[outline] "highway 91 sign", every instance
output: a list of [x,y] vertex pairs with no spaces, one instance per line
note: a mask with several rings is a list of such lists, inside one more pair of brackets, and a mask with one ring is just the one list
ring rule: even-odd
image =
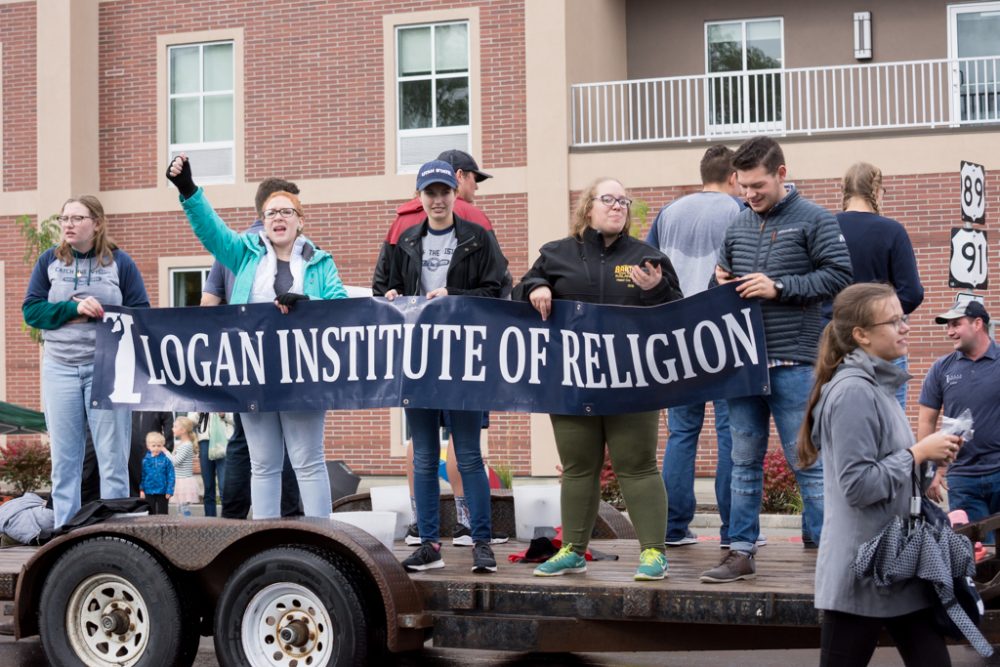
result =
[[987,234],[984,230],[960,228],[951,228],[951,256],[949,266],[949,287],[955,288],[982,289],[988,289],[988,255]]
[[963,221],[981,224],[985,224],[985,170],[983,165],[962,161],[960,174],[961,188],[961,213]]

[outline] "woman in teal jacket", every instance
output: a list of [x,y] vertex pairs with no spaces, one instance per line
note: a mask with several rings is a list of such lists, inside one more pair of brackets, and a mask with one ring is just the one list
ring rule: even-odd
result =
[[[203,190],[195,186],[188,158],[182,154],[171,162],[166,177],[178,187],[183,208],[195,233],[208,251],[235,275],[231,304],[272,302],[285,314],[300,300],[346,298],[347,294],[332,257],[302,235],[303,213],[298,197],[288,192],[276,192],[269,197],[263,208],[264,231],[258,234],[240,234],[228,228],[205,198]],[[280,517],[281,477],[283,450],[286,446],[299,485],[304,512],[308,516],[327,517],[331,507],[331,494],[323,447],[325,411],[321,410],[241,413],[251,460],[251,496],[254,519]]]

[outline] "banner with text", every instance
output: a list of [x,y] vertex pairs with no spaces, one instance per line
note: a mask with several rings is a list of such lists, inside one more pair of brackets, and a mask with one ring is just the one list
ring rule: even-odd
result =
[[758,303],[741,299],[730,284],[670,304],[644,308],[557,301],[546,323],[528,303],[470,297],[399,297],[392,303],[378,297],[300,303],[286,316],[270,304],[201,308],[135,309],[108,307],[98,333],[92,396],[99,407],[128,406],[136,410],[261,411],[411,407],[574,414],[609,414],[635,412],[709,400],[765,393],[769,390],[762,320]]

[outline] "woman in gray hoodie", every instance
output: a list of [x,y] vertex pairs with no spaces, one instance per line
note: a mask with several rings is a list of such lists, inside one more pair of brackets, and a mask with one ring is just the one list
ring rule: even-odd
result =
[[804,467],[812,464],[822,452],[824,473],[824,522],[816,570],[815,607],[824,611],[821,633],[821,665],[868,665],[883,626],[889,631],[906,665],[946,666],[951,664],[944,639],[932,622],[933,591],[924,581],[903,581],[887,589],[877,589],[870,579],[856,579],[851,568],[858,546],[877,535],[895,516],[908,519],[913,470],[928,461],[951,462],[959,448],[958,437],[937,432],[917,443],[904,413],[894,397],[897,388],[911,377],[891,362],[907,352],[908,320],[891,285],[861,282],[845,289],[834,299],[833,319],[823,332],[816,369],[816,378],[799,438],[799,461]]

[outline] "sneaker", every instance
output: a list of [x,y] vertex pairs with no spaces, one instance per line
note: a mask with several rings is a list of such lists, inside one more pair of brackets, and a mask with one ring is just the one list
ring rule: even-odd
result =
[[470,528],[457,522],[455,525],[452,542],[452,546],[473,546],[474,542],[472,537]]
[[436,548],[429,542],[425,542],[407,558],[401,563],[407,571],[414,572],[443,568],[445,564],[438,548]]
[[586,572],[587,567],[585,558],[574,551],[571,544],[566,544],[552,557],[535,568],[533,572],[534,576],[559,576],[574,573],[581,573]]
[[803,548],[807,550],[813,550],[818,549],[818,543],[812,539],[808,537],[803,537]]
[[667,575],[668,561],[663,552],[653,548],[649,548],[642,551],[640,555],[640,564],[634,575],[634,580],[639,581],[644,581],[663,580]]
[[741,580],[755,579],[755,564],[752,555],[739,551],[730,550],[725,556],[717,567],[702,573],[700,580],[706,583],[726,583]]
[[493,532],[491,539],[491,544],[501,544],[509,542],[509,535],[499,532]]
[[698,543],[698,538],[691,530],[687,530],[685,535],[682,537],[666,541],[665,544],[670,547],[678,547]]
[[406,545],[411,546],[418,546],[422,543],[416,522],[408,525],[404,540]]
[[472,572],[478,573],[497,572],[497,564],[492,550],[489,544],[484,541],[479,541],[474,544],[473,551],[473,563]]
[[[760,535],[756,541],[755,544],[757,547],[766,546],[768,542],[766,535]],[[726,539],[720,541],[720,549],[730,549],[731,543],[727,537]]]

